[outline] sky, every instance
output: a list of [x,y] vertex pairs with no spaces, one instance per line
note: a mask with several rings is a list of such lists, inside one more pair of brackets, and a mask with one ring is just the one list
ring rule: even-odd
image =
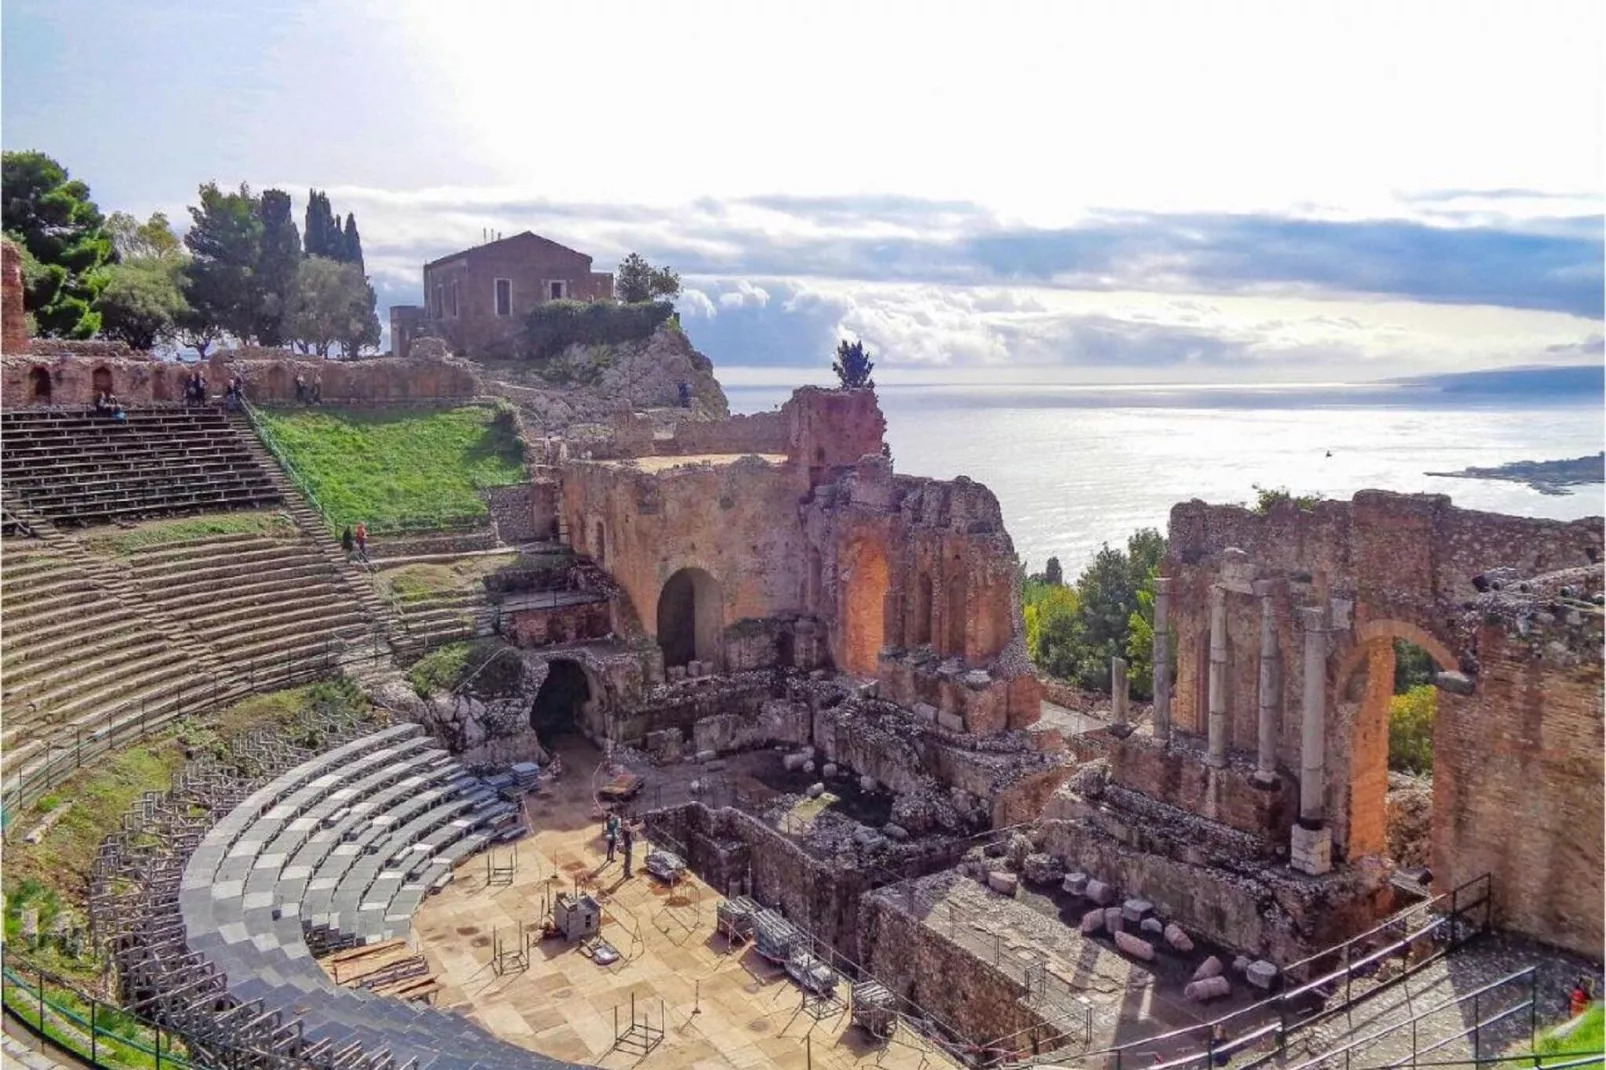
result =
[[49,152],[89,185],[102,210],[165,211],[178,222],[203,181],[289,189],[301,212],[309,187],[327,190],[337,212],[355,212],[381,307],[420,301],[420,264],[500,233],[529,229],[592,255],[602,271],[633,250],[682,273],[682,323],[728,384],[820,379],[838,337],[862,339],[876,356],[879,382],[1329,382],[1533,364],[1600,363],[1603,332],[1603,13],[1598,1],[1099,2],[634,2],[589,5],[393,0],[2,0],[0,13],[0,144]]

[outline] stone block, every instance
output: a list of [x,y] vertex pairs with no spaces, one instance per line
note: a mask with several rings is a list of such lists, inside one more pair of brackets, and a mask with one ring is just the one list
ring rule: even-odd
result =
[[1249,964],[1245,972],[1245,977],[1250,984],[1262,990],[1269,990],[1276,978],[1278,971],[1276,966],[1265,960],[1257,960]]
[[1322,875],[1331,871],[1332,832],[1330,828],[1324,827],[1313,831],[1295,823],[1291,831],[1290,864],[1294,869],[1309,875]]
[[992,685],[992,677],[986,670],[976,669],[963,674],[962,680],[966,687],[976,690],[984,690]]
[[1219,957],[1211,955],[1202,962],[1192,975],[1192,981],[1199,981],[1220,976],[1224,973],[1224,965]]
[[876,791],[878,786],[875,777],[868,775],[861,775],[859,779],[859,786],[861,791],[868,793]]
[[929,725],[937,722],[939,711],[936,707],[928,703],[921,702],[915,704],[913,708],[915,715],[923,722]]
[[816,768],[815,763],[811,760],[803,762],[802,770],[804,773],[812,775],[815,771]]
[[1210,1000],[1227,996],[1231,994],[1231,984],[1225,976],[1214,976],[1206,979],[1191,982],[1184,987],[1184,998],[1198,1002],[1206,1002]]
[[1146,917],[1153,912],[1153,903],[1140,898],[1129,898],[1122,904],[1123,918],[1124,922],[1136,924],[1140,922]]
[[1252,961],[1245,955],[1239,955],[1234,960],[1232,966],[1234,972],[1240,975],[1245,975]]
[[833,762],[827,762],[822,767],[822,775],[828,778],[837,776],[839,770],[837,764]]
[[1181,953],[1188,953],[1193,950],[1194,944],[1190,936],[1178,925],[1174,923],[1165,925],[1163,934],[1168,946]]
[[937,716],[938,726],[945,730],[956,733],[963,733],[965,729],[964,719],[958,714],[939,712]]
[[1163,938],[1165,927],[1159,918],[1151,916],[1142,919],[1140,926],[1140,931],[1155,937]]
[[909,838],[909,834],[907,830],[900,825],[890,822],[883,826],[882,831],[889,839],[900,842],[905,841]]
[[1016,874],[1003,870],[993,870],[988,873],[987,882],[991,889],[1005,896],[1014,897],[1017,891],[1019,878]]
[[667,676],[669,681],[673,683],[677,683],[686,679],[686,666],[670,666],[667,670]]
[[1104,919],[1105,929],[1112,934],[1122,931],[1123,927],[1122,915],[1119,907],[1112,906],[1104,908]]
[[807,759],[801,754],[790,754],[783,756],[783,768],[787,771],[796,771],[802,768],[803,764]]
[[1113,901],[1114,891],[1109,885],[1102,881],[1094,879],[1089,879],[1086,884],[1084,893],[1089,900],[1102,906],[1107,905]]
[[809,798],[818,798],[824,794],[825,790],[825,784],[817,782],[809,786],[806,793]]
[[1073,872],[1066,875],[1063,880],[1062,887],[1064,891],[1079,896],[1085,894],[1089,880],[1087,874],[1080,872]]
[[714,761],[717,756],[716,752],[712,750],[704,750],[698,752],[696,756],[696,761],[701,764],[705,764]]
[[1102,908],[1097,908],[1087,911],[1083,916],[1080,927],[1081,931],[1084,935],[1090,935],[1102,931],[1104,927],[1104,912]]
[[1124,931],[1116,931],[1114,935],[1114,940],[1118,949],[1127,954],[1145,961],[1152,961],[1155,956],[1155,952],[1152,944],[1146,940]]

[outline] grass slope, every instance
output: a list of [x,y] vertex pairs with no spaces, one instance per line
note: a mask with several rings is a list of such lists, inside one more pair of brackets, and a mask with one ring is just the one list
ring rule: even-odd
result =
[[477,489],[519,482],[525,478],[521,447],[510,421],[488,406],[468,406],[446,410],[385,410],[353,412],[322,409],[262,410],[262,418],[297,472],[307,481],[334,529],[365,522],[376,533],[404,522],[420,526],[462,518],[484,518],[489,513]]
[[257,535],[276,538],[294,538],[298,534],[294,524],[285,514],[275,511],[238,512],[143,522],[131,530],[94,534],[84,539],[85,544],[93,550],[123,556],[148,547],[206,540],[221,535]]

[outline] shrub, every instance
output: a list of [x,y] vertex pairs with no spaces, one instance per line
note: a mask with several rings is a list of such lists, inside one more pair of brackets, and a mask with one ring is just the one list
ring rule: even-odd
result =
[[1267,488],[1254,483],[1253,488],[1257,495],[1257,501],[1252,510],[1259,515],[1267,515],[1274,506],[1284,502],[1292,502],[1299,509],[1309,511],[1322,499],[1322,494],[1295,495],[1287,487]]
[[1434,726],[1436,715],[1436,690],[1430,683],[1413,687],[1391,699],[1389,714],[1389,768],[1395,771],[1415,773],[1427,773],[1432,771]]
[[561,300],[544,302],[531,311],[525,322],[525,339],[527,356],[539,360],[548,359],[572,345],[615,345],[647,338],[670,318],[674,308],[669,302],[649,301],[630,304]]

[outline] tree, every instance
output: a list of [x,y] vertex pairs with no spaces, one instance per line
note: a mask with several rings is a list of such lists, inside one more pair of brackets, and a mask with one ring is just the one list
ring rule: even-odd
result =
[[[1119,656],[1129,660],[1134,689],[1141,697],[1146,689],[1146,674],[1152,673],[1148,656],[1136,657],[1146,641],[1152,644],[1152,583],[1165,552],[1165,539],[1156,529],[1143,529],[1131,535],[1124,550],[1104,545],[1091,564],[1083,571],[1074,588],[1075,606],[1068,622],[1059,622],[1053,630],[1041,624],[1041,639],[1032,654],[1044,671],[1068,678],[1087,690],[1108,691],[1111,659]],[[1045,590],[1055,589],[1044,583]]]
[[146,257],[126,260],[105,270],[106,280],[95,306],[102,318],[102,333],[140,350],[148,350],[172,341],[177,334],[180,321],[189,310],[181,289],[182,263],[176,258]]
[[1057,557],[1051,555],[1046,564],[1044,578],[1046,583],[1054,585],[1063,585],[1063,573],[1061,563]]
[[833,370],[839,378],[842,388],[847,389],[867,387],[873,388],[875,384],[871,376],[874,364],[862,343],[857,341],[850,343],[843,339],[838,345]]
[[[363,349],[377,347],[381,339],[381,331],[376,309],[376,295],[371,285],[363,278],[362,285],[363,296],[359,297],[348,322],[348,330],[339,337],[343,356],[349,359],[357,357]],[[357,265],[345,265],[352,268]]]
[[285,191],[270,188],[262,193],[257,207],[263,230],[252,278],[255,300],[253,335],[260,344],[273,347],[283,345],[287,339],[286,319],[302,256],[300,235],[293,221],[291,199]]
[[[300,265],[290,307],[289,323],[290,337],[308,350],[322,357],[328,357],[330,348],[338,342],[350,346],[347,353],[354,353],[366,338],[368,330],[366,318],[372,294],[366,281],[354,265],[344,264],[325,257],[306,257]],[[374,341],[377,342],[377,320],[375,320]]]
[[106,227],[120,260],[126,262],[133,260],[178,260],[184,256],[184,248],[165,214],[159,211],[153,212],[147,221],[142,223],[131,214],[118,211],[108,217]]
[[230,335],[245,341],[255,337],[261,303],[255,273],[262,255],[263,223],[257,199],[244,183],[237,192],[225,193],[213,182],[199,187],[200,205],[188,208],[193,222],[183,241],[193,256],[186,269],[184,294],[194,314],[189,329],[194,334],[218,337]]
[[1074,669],[1073,639],[1078,603],[1075,589],[1034,579],[1027,582],[1024,594],[1024,612],[1028,652],[1040,669],[1054,676],[1069,677]]
[[1432,684],[1421,684],[1391,698],[1389,716],[1389,768],[1395,771],[1417,773],[1431,773],[1433,762],[1433,742],[1438,692]]
[[355,221],[354,214],[348,212],[345,222],[341,245],[342,249],[342,256],[338,258],[344,262],[355,265],[361,273],[366,274],[360,236]]
[[680,292],[681,285],[678,273],[669,268],[655,268],[637,253],[630,253],[617,268],[614,295],[620,301],[626,303],[638,303],[661,298],[672,298]]
[[304,251],[306,256],[317,256],[335,260],[342,260],[343,244],[339,226],[334,217],[327,195],[320,191],[310,190],[305,214],[304,239]]
[[92,307],[107,279],[100,269],[116,260],[116,252],[101,213],[90,197],[87,184],[71,179],[65,168],[43,152],[5,152],[0,159],[0,225],[36,262],[25,279],[24,304],[33,316],[38,332],[43,336],[81,339],[93,336],[100,328],[100,314]]

